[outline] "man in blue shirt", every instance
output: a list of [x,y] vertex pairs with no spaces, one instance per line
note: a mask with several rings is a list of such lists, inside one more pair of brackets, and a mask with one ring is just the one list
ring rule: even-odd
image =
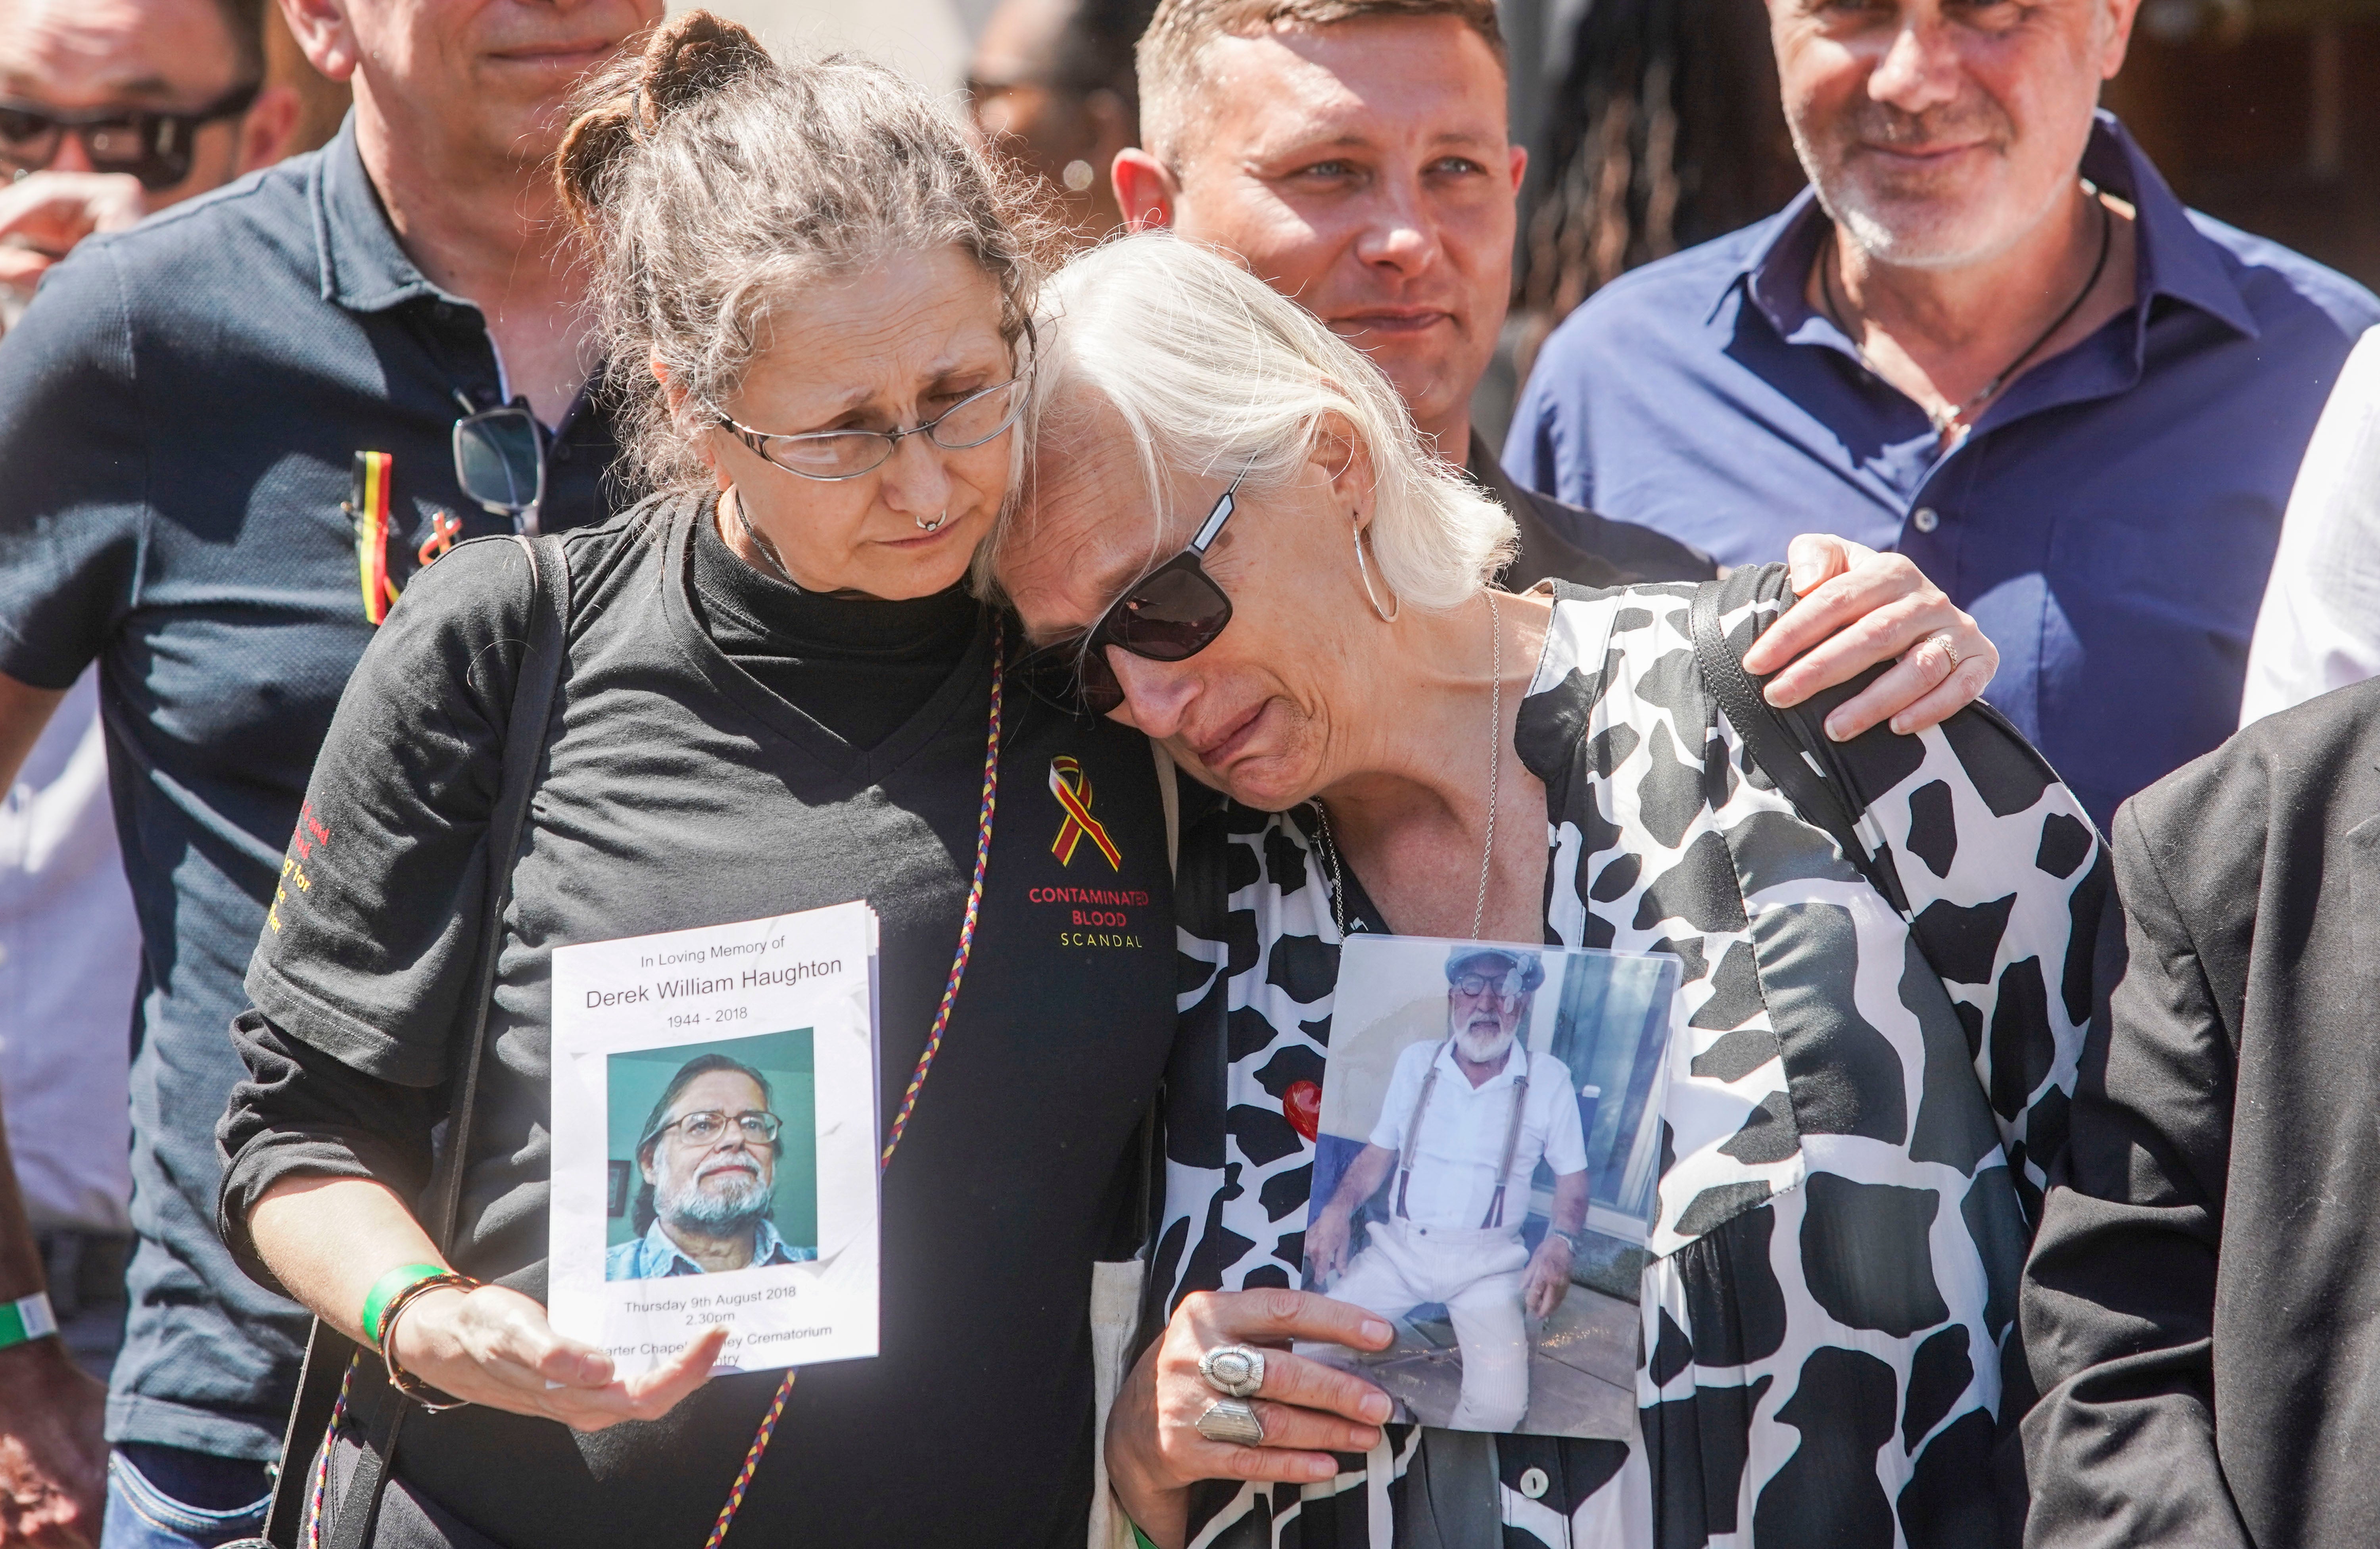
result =
[[1991,699],[2040,746],[2104,826],[2121,799],[2225,738],[2237,723],[2246,651],[2294,471],[2352,339],[2380,318],[2380,299],[2310,261],[2184,209],[2095,97],[2121,63],[2134,5],[2111,0],[1901,0],[1863,7],[1769,0],[1785,111],[1813,187],[1773,219],[1633,273],[1594,297],[1548,340],[1518,408],[1503,461],[1521,482],[1687,541],[1729,564],[1776,559],[1795,532],[1824,530],[1906,554],[1974,616],[2004,653]]
[[[128,1331],[105,1409],[111,1459],[104,1549],[187,1549],[258,1532],[308,1323],[302,1310],[252,1285],[215,1238],[216,1123],[243,1068],[227,1035],[320,740],[389,594],[454,542],[534,518],[551,528],[602,518],[624,494],[603,477],[617,450],[580,313],[584,276],[566,248],[549,169],[573,86],[661,14],[660,0],[490,6],[480,0],[291,0],[285,9],[313,65],[353,84],[357,108],[333,143],[120,233],[91,238],[55,268],[0,353],[0,787],[79,673],[97,660],[118,833],[144,942],[131,1073],[133,1256]],[[0,1360],[0,1439],[56,1437],[72,1397],[51,1369]],[[457,469],[456,421],[492,410],[528,457],[525,487],[465,490]],[[0,1201],[0,1303],[29,1301],[43,1290],[8,1188]],[[80,1446],[33,1450],[32,1471],[62,1494],[90,1501]]]

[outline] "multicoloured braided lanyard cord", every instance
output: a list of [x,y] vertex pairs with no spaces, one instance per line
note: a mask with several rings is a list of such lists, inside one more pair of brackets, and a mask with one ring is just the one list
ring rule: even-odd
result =
[[[953,961],[929,1037],[903,1096],[881,1154],[880,1168],[889,1164],[904,1134],[942,1042],[967,965],[980,911],[996,808],[1004,671],[1004,623],[995,620],[992,642],[992,670],[988,734],[973,873]],[[787,1370],[758,1429],[704,1548],[718,1549],[733,1524],[789,1399],[796,1372]],[[309,1549],[320,1549],[332,1443],[346,1412],[349,1390],[360,1352],[349,1365],[320,1449],[309,1509]]]
[[[977,848],[956,951],[929,1037],[903,1096],[881,1154],[880,1169],[888,1165],[904,1134],[942,1042],[966,968],[979,915],[996,807],[1004,668],[1004,624],[996,618],[992,642],[992,669],[987,748],[983,772]],[[793,1389],[796,1370],[788,1369],[752,1442],[704,1549],[718,1549],[733,1524]]]

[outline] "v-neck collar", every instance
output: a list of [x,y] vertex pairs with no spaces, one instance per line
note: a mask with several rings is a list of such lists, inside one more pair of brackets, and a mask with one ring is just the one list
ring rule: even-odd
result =
[[916,714],[874,748],[858,748],[775,692],[726,655],[711,638],[692,603],[694,523],[710,520],[717,496],[708,494],[674,501],[659,541],[664,545],[663,600],[672,630],[694,667],[722,694],[823,768],[861,787],[881,783],[932,742],[953,715],[977,705],[988,715],[990,633],[988,609],[958,665]]

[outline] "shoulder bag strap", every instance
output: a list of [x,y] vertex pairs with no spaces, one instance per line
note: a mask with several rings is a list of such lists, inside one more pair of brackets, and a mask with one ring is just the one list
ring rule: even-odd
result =
[[1781,713],[1770,705],[1742,665],[1741,654],[1723,634],[1719,623],[1719,596],[1725,582],[1712,581],[1700,585],[1692,603],[1690,622],[1698,668],[1705,683],[1742,738],[1752,757],[1805,820],[1832,835],[1847,860],[1901,913],[1907,913],[1906,898],[1896,876],[1879,862],[1857,832],[1855,813],[1841,787],[1822,771]]
[[[516,536],[528,562],[530,591],[528,629],[504,743],[500,793],[489,820],[486,883],[474,1018],[453,1077],[445,1140],[433,1170],[425,1229],[444,1254],[452,1251],[504,929],[504,913],[529,803],[538,782],[552,705],[566,665],[570,584],[561,538]],[[326,1499],[323,1541],[333,1549],[363,1549],[370,1542],[408,1402],[392,1393],[371,1362],[353,1362],[362,1446],[354,1474],[334,1506]],[[273,1524],[284,1519],[284,1497],[295,1494],[286,1541],[267,1531],[275,1544],[294,1549],[304,1497],[305,1457],[285,1447]],[[308,1377],[320,1366],[332,1398],[323,1405],[323,1425],[350,1363],[319,1360],[330,1340],[355,1353],[357,1348],[318,1322],[309,1352]],[[289,1490],[293,1457],[299,1488]],[[313,1433],[294,1429],[292,1443]]]

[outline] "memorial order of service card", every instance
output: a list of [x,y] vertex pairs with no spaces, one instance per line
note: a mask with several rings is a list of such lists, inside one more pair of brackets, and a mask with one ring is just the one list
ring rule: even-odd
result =
[[879,1336],[879,1152],[875,995],[876,915],[863,902],[769,919],[562,947],[552,954],[552,1138],[549,1314],[555,1330],[607,1349],[622,1377],[652,1369],[713,1324],[730,1329],[719,1369],[760,1370],[876,1355]]

